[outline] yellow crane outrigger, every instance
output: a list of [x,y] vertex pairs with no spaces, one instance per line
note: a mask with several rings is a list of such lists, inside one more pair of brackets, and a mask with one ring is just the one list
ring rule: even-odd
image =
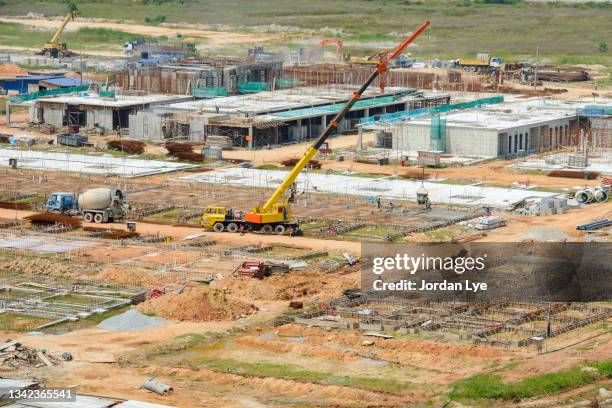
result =
[[[282,183],[274,192],[265,203],[258,205],[250,212],[244,214],[219,206],[210,206],[206,208],[201,220],[201,226],[211,228],[215,231],[220,232],[225,230],[230,232],[247,231],[258,231],[268,234],[274,233],[283,235],[289,228],[296,232],[299,230],[299,224],[292,218],[289,202],[286,192],[291,190],[298,176],[311,159],[315,156],[319,149],[366,90],[377,77],[388,70],[388,63],[394,59],[428,27],[430,22],[426,21],[391,52],[387,54],[378,62],[375,70],[362,86],[353,95],[340,112],[334,117],[321,135],[297,163]],[[381,79],[381,88],[384,92],[384,83]]]
[[60,42],[60,37],[69,21],[74,20],[75,12],[70,10],[66,15],[62,23],[49,42],[45,43],[43,48],[39,54],[55,58],[62,56],[69,56],[73,54],[68,51],[66,43]]

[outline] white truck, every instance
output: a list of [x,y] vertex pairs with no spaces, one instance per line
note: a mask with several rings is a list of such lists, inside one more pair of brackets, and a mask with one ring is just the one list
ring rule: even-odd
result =
[[55,192],[49,195],[46,205],[47,212],[66,214],[73,216],[82,216],[83,220],[87,222],[106,223],[120,220],[124,218],[129,210],[129,205],[125,196],[121,190],[113,188],[96,188],[87,190],[82,193],[78,194],[70,192]]

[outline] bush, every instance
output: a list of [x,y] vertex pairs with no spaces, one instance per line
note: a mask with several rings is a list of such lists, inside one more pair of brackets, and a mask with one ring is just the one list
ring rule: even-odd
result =
[[608,50],[608,45],[606,41],[601,41],[598,48],[600,52],[607,52]]
[[147,16],[145,17],[145,21],[146,23],[157,24],[164,23],[166,20],[166,16],[164,15],[157,15],[153,16]]

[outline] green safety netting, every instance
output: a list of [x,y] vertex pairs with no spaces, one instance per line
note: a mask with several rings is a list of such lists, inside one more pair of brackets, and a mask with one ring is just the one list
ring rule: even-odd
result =
[[10,103],[18,104],[23,102],[35,100],[42,97],[58,95],[63,94],[80,92],[87,91],[90,87],[87,85],[80,85],[82,86],[69,87],[50,90],[45,90],[37,92],[33,92],[28,94],[14,96],[10,97]]
[[296,87],[300,86],[300,81],[295,79],[286,79],[280,78],[275,81],[275,86],[280,89],[283,88],[289,88]]
[[98,93],[100,97],[113,98],[115,97],[115,91],[99,91],[99,93]]
[[378,115],[360,119],[360,124],[372,124],[380,121],[389,122],[394,122],[410,118],[427,115],[434,112],[446,112],[454,110],[469,109],[488,104],[496,104],[504,101],[503,96],[494,96],[496,97],[482,98],[472,101],[452,104],[429,108],[429,107]]
[[228,91],[226,87],[201,87],[199,88],[192,88],[192,95],[197,98],[213,98],[221,96],[228,96]]
[[438,112],[433,112],[431,118],[430,145],[430,149],[434,151],[445,151],[446,129],[446,120],[441,119]]
[[245,83],[241,83],[237,84],[237,88],[239,93],[243,94],[254,93],[264,91],[268,91],[269,89],[269,84],[264,82],[249,82]]

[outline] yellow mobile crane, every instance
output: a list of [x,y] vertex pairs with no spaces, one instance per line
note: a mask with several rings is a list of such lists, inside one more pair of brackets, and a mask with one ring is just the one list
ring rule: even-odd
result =
[[[299,231],[299,224],[293,219],[289,203],[294,191],[293,186],[298,176],[310,160],[314,158],[319,149],[366,90],[377,77],[388,70],[388,63],[393,60],[429,26],[430,22],[426,21],[406,39],[391,52],[386,54],[377,64],[376,69],[366,81],[332,120],[318,139],[304,154],[282,183],[274,192],[266,202],[257,206],[250,212],[244,214],[219,206],[210,206],[205,209],[200,222],[201,226],[211,228],[216,232],[227,231],[232,232],[245,231],[257,231],[267,234],[276,234],[283,235],[290,228],[295,232]],[[384,83],[381,78],[380,89],[384,91]],[[287,191],[291,191],[291,195],[287,195]]]
[[75,12],[70,10],[66,15],[62,23],[49,42],[45,43],[44,47],[39,53],[39,55],[44,55],[50,57],[57,58],[61,56],[69,56],[74,55],[68,51],[67,46],[65,42],[60,42],[60,37],[69,21],[74,20]]

